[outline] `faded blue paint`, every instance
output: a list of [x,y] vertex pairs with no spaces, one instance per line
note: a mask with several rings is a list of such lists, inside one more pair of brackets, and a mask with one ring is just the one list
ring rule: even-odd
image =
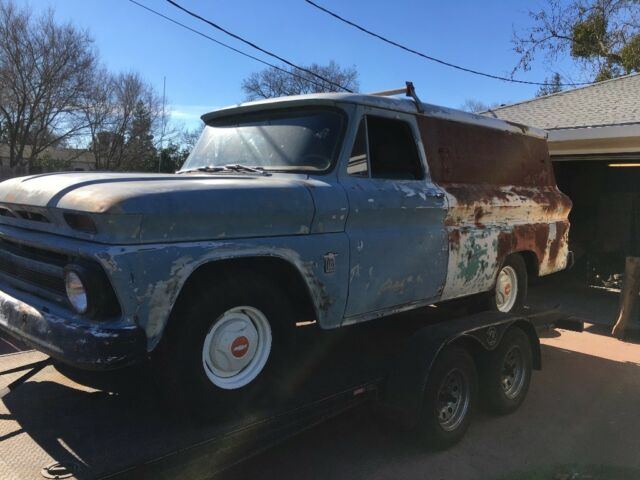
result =
[[446,277],[448,239],[444,224],[446,212],[446,201],[443,191],[431,182],[424,152],[417,129],[414,116],[368,107],[356,110],[353,125],[358,126],[364,114],[403,120],[412,127],[425,177],[419,180],[396,180],[355,176],[347,174],[345,169],[340,169],[339,180],[347,194],[350,209],[346,229],[350,245],[350,259],[349,294],[344,323],[355,323],[370,318],[374,313],[415,303],[436,300],[439,296]]
[[[292,100],[292,104],[321,104],[342,107],[349,120],[336,166],[323,175],[239,173],[173,175],[68,172],[11,179],[0,184],[0,208],[28,210],[48,217],[49,223],[0,215],[0,239],[99,263],[106,273],[120,305],[120,317],[101,324],[73,313],[69,307],[15,288],[15,281],[0,272],[0,289],[8,298],[0,298],[0,326],[20,335],[19,312],[28,310],[34,327],[23,335],[37,347],[64,357],[68,342],[54,336],[73,324],[92,327],[82,330],[94,340],[112,335],[99,328],[113,326],[128,332],[142,330],[148,352],[158,344],[176,301],[190,275],[203,264],[236,258],[276,257],[294,267],[308,290],[320,327],[333,328],[441,300],[451,258],[445,219],[450,208],[448,195],[430,180],[423,144],[407,102],[397,102],[393,110],[389,99],[368,99],[365,106],[356,106],[361,97],[323,97]],[[365,113],[404,119],[411,125],[426,175],[423,180],[398,180],[351,177],[345,171],[359,119]],[[514,126],[431,106],[426,113],[473,123],[484,122],[509,132]],[[68,212],[90,215],[97,227],[97,233],[84,233],[70,228],[63,217]],[[48,319],[57,324],[64,319],[65,329],[40,328]],[[326,271],[324,260],[327,255],[335,257],[335,270]],[[256,110],[269,108],[278,102],[268,102],[243,108]],[[105,354],[113,364],[125,361]],[[76,353],[84,362],[87,352]],[[234,109],[213,115],[238,112]],[[216,288],[215,278],[209,288]]]

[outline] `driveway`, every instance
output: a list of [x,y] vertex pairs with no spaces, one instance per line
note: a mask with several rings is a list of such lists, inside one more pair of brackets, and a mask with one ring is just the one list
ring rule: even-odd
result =
[[293,439],[229,472],[224,478],[299,479],[528,479],[572,480],[585,479],[640,479],[640,344],[620,342],[605,335],[600,327],[590,325],[587,332],[556,331],[543,338],[543,371],[534,373],[529,395],[521,410],[509,416],[493,417],[479,412],[464,441],[448,451],[435,453],[424,452],[406,439],[380,426],[373,417],[363,412],[348,414]]

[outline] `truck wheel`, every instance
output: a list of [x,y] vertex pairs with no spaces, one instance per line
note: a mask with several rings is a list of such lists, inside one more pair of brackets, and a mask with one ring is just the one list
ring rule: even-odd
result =
[[220,417],[227,413],[265,406],[277,396],[279,380],[284,371],[285,362],[295,317],[293,309],[285,296],[272,284],[253,274],[223,276],[216,283],[190,293],[172,314],[169,332],[160,345],[158,355],[160,368],[171,389],[170,394],[198,408],[197,416]]
[[420,440],[432,448],[441,449],[449,447],[459,441],[465,433],[471,421],[477,398],[477,374],[473,359],[463,347],[446,347],[439,355],[429,375],[424,391],[423,408],[419,419],[417,432]]
[[490,411],[497,414],[506,414],[511,413],[518,409],[523,402],[527,394],[532,374],[532,350],[528,336],[523,330],[517,327],[512,327],[505,334],[496,350],[489,352],[481,368],[482,388],[482,394],[485,406]]
[[527,290],[527,271],[524,261],[521,256],[517,254],[513,254],[508,257],[499,270],[494,288],[490,293],[489,300],[491,309],[507,313],[519,311],[523,309],[526,298]]

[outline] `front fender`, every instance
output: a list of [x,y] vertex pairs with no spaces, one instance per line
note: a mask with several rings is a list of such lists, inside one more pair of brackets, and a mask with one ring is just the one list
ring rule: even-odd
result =
[[[264,256],[277,257],[289,263],[300,273],[310,294],[319,324],[324,328],[338,327],[343,317],[346,301],[348,266],[348,242],[343,233],[330,234],[224,241],[152,245],[124,250],[118,255],[117,262],[127,264],[130,274],[130,290],[136,304],[135,321],[146,331],[148,351],[153,350],[160,340],[172,310],[186,281],[199,267],[216,261]],[[325,272],[323,258],[326,253],[334,253],[336,260],[335,271]]]

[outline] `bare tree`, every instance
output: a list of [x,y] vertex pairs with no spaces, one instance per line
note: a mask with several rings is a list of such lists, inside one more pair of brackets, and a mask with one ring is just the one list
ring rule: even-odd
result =
[[178,138],[178,142],[186,152],[191,152],[195,146],[201,134],[203,129],[203,125],[198,127],[197,127],[190,130],[186,129],[181,130]]
[[36,157],[47,148],[64,142],[79,134],[86,128],[86,119],[82,112],[84,106],[88,103],[96,62],[96,57],[90,36],[72,25],[56,23],[51,10],[36,18],[27,8],[20,9],[10,0],[0,0],[0,97],[0,119],[9,148],[9,159],[10,167],[22,166],[28,169]]
[[481,101],[473,99],[467,99],[460,107],[460,109],[468,112],[475,113],[479,113],[485,111],[489,109],[489,105]]
[[149,163],[156,147],[152,139],[157,138],[162,120],[162,107],[161,100],[152,86],[146,82],[136,73],[125,73],[113,76],[104,71],[99,71],[94,78],[92,94],[93,100],[84,111],[90,136],[89,148],[95,159],[95,168],[99,170],[107,170],[128,169],[133,170],[146,169],[145,165]]
[[334,92],[341,90],[334,84],[339,85],[353,91],[359,90],[358,73],[355,67],[342,67],[332,60],[328,65],[319,65],[315,63],[304,67],[308,70],[317,74],[329,80],[335,84],[327,82],[304,71],[283,65],[280,70],[272,67],[252,74],[241,83],[247,100],[251,100],[309,93]]
[[532,11],[528,13],[533,22],[533,26],[519,33],[514,33],[514,49],[521,57],[514,70],[514,74],[518,69],[528,70],[537,55],[541,53],[550,64],[557,61],[560,56],[568,54],[578,63],[589,78],[598,81],[640,70],[640,2],[636,0],[572,0],[568,2],[561,0],[547,0],[545,7],[538,11]]
[[481,113],[500,106],[502,104],[496,102],[489,104],[483,102],[475,99],[467,99],[460,107],[460,109],[468,112],[475,113]]

